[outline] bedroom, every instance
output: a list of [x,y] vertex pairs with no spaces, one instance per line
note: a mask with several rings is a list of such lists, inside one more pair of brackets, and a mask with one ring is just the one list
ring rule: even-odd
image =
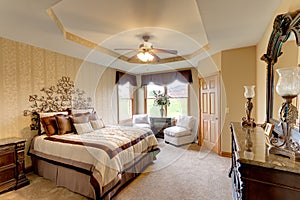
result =
[[[30,130],[30,118],[23,116],[23,111],[29,107],[28,96],[34,94],[40,94],[40,89],[54,85],[63,76],[68,76],[74,81],[76,86],[86,91],[88,96],[93,97],[96,110],[103,118],[106,123],[117,123],[117,111],[116,106],[106,106],[112,104],[113,95],[115,95],[115,74],[117,69],[110,67],[108,63],[115,63],[103,58],[101,65],[90,62],[95,58],[91,57],[91,61],[85,61],[86,53],[80,59],[68,54],[68,49],[59,48],[57,44],[50,40],[48,49],[42,46],[38,46],[32,39],[25,41],[34,25],[23,21],[17,17],[26,11],[39,10],[38,20],[48,20],[45,24],[40,24],[40,28],[48,34],[41,33],[38,40],[47,41],[51,36],[58,37],[65,43],[80,51],[81,45],[69,41],[65,41],[60,30],[45,11],[59,1],[49,1],[39,4],[31,2],[26,5],[15,2],[19,6],[12,6],[13,1],[3,1],[1,13],[7,13],[14,14],[2,18],[4,26],[1,36],[1,71],[2,83],[0,87],[1,95],[0,103],[1,117],[0,127],[2,131],[0,138],[16,136],[28,139],[24,148],[28,149],[30,140],[34,135]],[[272,24],[272,20],[277,14],[295,10],[300,7],[298,1],[276,1],[277,5],[273,1],[265,4],[270,11],[265,28],[262,30],[258,42],[240,47],[234,47],[214,53],[211,58],[200,60],[196,67],[192,68],[193,82],[190,87],[193,95],[190,99],[189,114],[199,118],[198,104],[199,94],[198,71],[203,72],[202,66],[212,66],[222,73],[227,103],[226,107],[229,113],[223,113],[224,127],[221,133],[221,151],[225,155],[230,153],[230,132],[228,125],[230,121],[240,121],[244,113],[243,84],[256,84],[256,95],[254,105],[254,117],[257,122],[263,122],[265,115],[265,105],[260,102],[265,102],[265,64],[259,59],[265,51]],[[135,113],[144,113],[143,93],[138,93]],[[31,167],[31,159],[25,156],[25,168]],[[23,38],[17,38],[17,32],[23,33]],[[10,17],[12,21],[10,25],[4,22]],[[138,46],[139,42],[132,42],[133,47]],[[83,47],[85,52],[90,52],[89,48]],[[138,82],[142,79],[139,73],[137,77]],[[240,79],[234,81],[232,74]],[[164,70],[169,71],[171,67],[167,66]],[[194,1],[201,5],[202,1]],[[238,4],[235,0],[231,4]],[[249,70],[249,73],[245,73],[245,69]],[[159,42],[156,47],[161,47]],[[243,8],[241,2],[239,7]]]

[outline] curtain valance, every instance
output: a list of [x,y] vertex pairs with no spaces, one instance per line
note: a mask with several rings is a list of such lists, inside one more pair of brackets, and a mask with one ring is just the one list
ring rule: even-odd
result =
[[124,85],[125,84],[128,82],[133,86],[137,86],[136,76],[134,75],[127,74],[119,71],[116,71],[116,84]]
[[169,72],[157,74],[142,75],[141,80],[141,85],[143,86],[147,85],[151,82],[157,85],[166,85],[171,83],[175,80],[177,80],[183,83],[191,83],[193,82],[192,78],[192,74],[191,70],[185,70],[181,71],[173,72]]

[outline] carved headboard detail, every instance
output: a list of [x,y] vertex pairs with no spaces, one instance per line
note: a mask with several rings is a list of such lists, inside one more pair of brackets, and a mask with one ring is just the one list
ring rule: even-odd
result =
[[69,110],[74,109],[78,110],[81,109],[91,109],[92,99],[91,97],[86,97],[84,91],[79,89],[74,90],[74,82],[70,80],[70,77],[63,76],[61,79],[59,79],[56,86],[52,86],[48,88],[45,87],[40,90],[45,94],[41,96],[35,95],[29,95],[29,99],[31,110],[24,110],[24,116],[32,115],[32,120],[31,118],[32,123],[30,126],[32,130],[39,130],[39,117],[37,113],[44,112],[42,113],[49,112],[56,112]]

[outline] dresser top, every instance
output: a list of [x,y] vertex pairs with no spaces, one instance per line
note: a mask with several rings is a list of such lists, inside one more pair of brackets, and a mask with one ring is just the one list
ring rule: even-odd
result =
[[4,145],[17,143],[22,142],[26,141],[24,140],[26,139],[15,137],[12,137],[8,138],[0,139],[0,146]]
[[[241,123],[237,122],[232,122],[233,131],[235,142],[237,146],[237,152],[238,162],[267,168],[271,168],[300,174],[300,162],[282,156],[271,154],[269,154],[268,148],[265,143],[266,139],[265,138],[265,133],[262,127],[258,126],[254,128],[245,128],[241,126]],[[250,149],[249,147],[251,143],[252,141],[252,146]]]

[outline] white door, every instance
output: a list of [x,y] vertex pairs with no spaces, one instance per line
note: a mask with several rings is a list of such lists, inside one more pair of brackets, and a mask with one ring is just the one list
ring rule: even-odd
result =
[[201,106],[200,110],[201,122],[199,138],[199,145],[203,145],[214,152],[218,154],[220,153],[220,114],[220,82],[219,84],[220,74],[200,79],[200,106]]

